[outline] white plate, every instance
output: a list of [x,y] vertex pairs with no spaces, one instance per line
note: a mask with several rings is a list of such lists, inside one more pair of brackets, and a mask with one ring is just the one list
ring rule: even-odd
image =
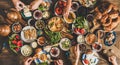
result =
[[[83,54],[82,57],[82,61],[83,65],[97,65],[98,61],[99,61],[97,57],[92,54]],[[89,62],[89,64],[85,64],[84,59],[87,59]]]
[[38,51],[38,55],[41,57],[42,54],[45,54],[47,56],[46,60],[42,61],[44,60],[41,58],[36,57],[34,60],[35,63],[38,64],[47,62],[48,63],[51,59],[50,55],[48,54],[43,50],[42,49],[39,53]]
[[33,52],[31,47],[29,45],[25,45],[21,47],[21,54],[24,56],[30,56],[32,53]]
[[[21,32],[21,38],[24,42],[29,43],[34,41],[37,37],[37,33],[36,29],[32,26],[27,26],[23,28]],[[24,35],[24,32],[22,31],[27,30],[29,29],[34,29],[36,33],[36,36],[34,38],[30,39],[26,39]],[[31,34],[32,34],[32,33],[31,32]]]
[[[59,44],[60,48],[65,51],[68,51],[70,49],[71,45],[71,41],[67,38],[63,38],[63,40],[62,38]],[[67,48],[63,48],[62,45],[64,41],[69,41],[69,47]]]

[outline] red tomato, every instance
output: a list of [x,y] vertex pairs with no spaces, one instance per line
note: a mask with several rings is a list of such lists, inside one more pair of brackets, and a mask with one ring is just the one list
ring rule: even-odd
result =
[[78,29],[76,28],[74,28],[74,32],[77,33]]
[[86,58],[84,61],[85,64],[89,64],[89,62]]
[[14,49],[17,51],[19,51],[19,48],[17,47]]
[[79,28],[76,30],[80,33],[81,33],[81,29]]
[[59,15],[63,14],[62,13],[62,9],[58,7],[56,9],[55,7],[55,12]]
[[81,34],[84,34],[85,32],[84,28],[83,30],[82,28],[80,31]]
[[19,35],[16,35],[15,37],[16,39],[20,39]]
[[17,44],[17,41],[15,40],[12,41],[13,44]]
[[17,46],[21,47],[22,45],[22,41],[18,41],[17,44]]

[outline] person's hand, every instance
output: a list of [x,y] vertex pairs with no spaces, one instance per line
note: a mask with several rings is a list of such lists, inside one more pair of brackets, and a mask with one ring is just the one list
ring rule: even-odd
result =
[[31,58],[27,58],[27,60],[25,60],[24,65],[30,65],[32,63],[33,59],[34,58],[29,57]]
[[56,65],[63,65],[63,61],[59,59],[60,60],[55,60],[54,63]]
[[74,52],[76,59],[75,63],[72,65],[78,65],[78,63],[80,56],[79,44],[77,44],[74,48]]
[[79,59],[80,55],[79,44],[78,44],[75,46],[74,53],[76,57],[76,59]]
[[111,56],[107,59],[114,65],[118,65],[116,59],[116,57],[115,56]]
[[67,0],[67,5],[63,11],[63,16],[67,18],[68,18],[69,13],[71,6],[71,4],[72,0]]
[[69,13],[69,9],[70,8],[66,7],[63,12],[63,16],[67,18],[68,18]]
[[30,5],[30,10],[34,10],[38,8],[41,2],[42,4],[43,0],[37,0],[33,1]]
[[21,11],[25,6],[26,5],[22,2],[18,0],[12,0],[14,5],[17,10],[17,11]]

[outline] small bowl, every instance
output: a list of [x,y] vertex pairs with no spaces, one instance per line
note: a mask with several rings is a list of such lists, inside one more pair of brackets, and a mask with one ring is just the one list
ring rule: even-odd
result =
[[97,38],[97,36],[96,35],[92,33],[88,33],[85,38],[86,43],[89,45],[91,45],[96,42]]
[[85,42],[84,36],[83,35],[79,35],[77,38],[77,42],[80,44]]
[[113,46],[111,45],[115,44],[116,38],[116,32],[115,31],[111,31],[109,32],[108,32],[104,35],[106,35],[104,39],[104,44],[107,46]]
[[58,57],[60,53],[60,49],[56,47],[52,47],[50,51],[50,55],[53,57]]
[[29,45],[25,45],[21,47],[21,52],[23,56],[30,56],[32,53],[33,52],[31,47]]
[[50,12],[46,11],[43,12],[43,17],[44,19],[48,19],[50,16]]
[[75,11],[74,12],[78,10],[79,6],[80,6],[78,2],[72,2],[71,9],[71,11]]
[[28,21],[28,25],[31,26],[35,26],[35,22],[37,22],[33,19],[31,17]]
[[71,13],[70,11],[68,17],[65,17],[64,15],[64,19],[66,23],[70,24],[74,22],[76,17],[75,13],[71,11]]
[[12,31],[15,33],[19,33],[22,29],[22,27],[20,23],[18,22],[17,22],[13,24],[12,27]]
[[45,28],[45,24],[43,20],[37,20],[35,23],[35,27],[38,29],[42,29]]
[[71,41],[67,38],[63,38],[62,40],[61,38],[60,44],[59,42],[60,48],[64,51],[68,51],[70,49],[71,45]]
[[[55,5],[54,8],[54,12],[56,16],[62,16],[64,7],[66,7],[66,4],[64,3],[68,3],[64,0],[58,0]],[[59,3],[60,2],[62,3]],[[65,4],[65,5],[64,6],[64,4]]]
[[94,18],[93,14],[89,14],[86,16],[86,20],[89,22],[91,22],[95,19]]
[[38,45],[37,42],[33,41],[35,42],[33,42],[30,44],[32,48],[37,48]]
[[101,51],[102,49],[102,44],[101,44],[97,42],[96,41],[93,45],[92,43],[92,49],[97,52]]
[[41,3],[38,8],[40,11],[48,11],[50,8],[51,3],[49,2],[47,1],[49,0],[43,0],[45,1]]
[[47,43],[45,37],[42,36],[37,39],[37,43],[41,46],[43,46]]
[[35,10],[33,13],[33,15],[34,19],[39,20],[37,19],[42,19],[43,16],[41,11],[39,10]]
[[83,44],[79,44],[79,49],[82,53],[86,52],[86,48],[87,49],[85,44],[81,43]]

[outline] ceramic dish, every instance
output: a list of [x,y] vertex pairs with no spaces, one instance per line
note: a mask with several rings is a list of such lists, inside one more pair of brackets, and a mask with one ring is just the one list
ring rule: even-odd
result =
[[116,32],[114,31],[109,31],[111,32],[107,32],[106,35],[104,39],[104,44],[107,46],[111,46],[115,43],[116,39]]
[[34,61],[36,64],[36,65],[40,64],[40,65],[44,64],[47,65],[45,64],[49,65],[47,64],[49,63],[51,59],[50,55],[45,52],[45,51],[40,48],[37,48],[36,51],[36,53],[33,57]]
[[24,56],[30,56],[32,53],[33,52],[31,47],[29,45],[26,45],[22,46],[21,50],[21,54]]
[[37,20],[35,23],[35,27],[38,29],[42,29],[45,28],[45,24],[43,20]]
[[41,3],[38,8],[40,11],[48,11],[50,8],[50,6],[52,2],[51,0],[43,0],[45,1]]
[[41,46],[43,46],[47,43],[45,37],[42,36],[37,39],[37,43]]
[[93,45],[92,43],[92,49],[97,52],[101,51],[102,49],[102,44],[101,44],[97,42],[96,41]]
[[67,6],[67,2],[64,0],[58,0],[55,5],[54,10],[56,16],[62,16],[63,12],[63,9]]
[[50,16],[50,12],[48,11],[44,11],[43,13],[43,17],[44,19],[48,19]]
[[75,13],[71,11],[70,10],[68,17],[63,16],[65,21],[65,22],[69,24],[74,22],[76,17]]
[[88,45],[91,45],[96,42],[97,38],[95,34],[91,33],[89,33],[85,36],[85,40]]
[[9,44],[10,48],[13,52],[17,53],[23,45],[23,42],[18,34],[12,34],[9,38]]
[[37,48],[38,45],[36,41],[35,41],[30,44],[32,48]]
[[21,32],[21,38],[24,42],[28,43],[32,42],[37,38],[37,34],[36,29],[32,26],[27,26],[23,28]]
[[80,6],[78,2],[72,2],[71,9],[71,11],[76,12]]
[[58,57],[60,53],[60,49],[56,47],[52,47],[50,51],[50,55],[53,57]]
[[97,65],[98,61],[99,61],[97,57],[92,54],[83,54],[82,57],[82,61],[83,65]]
[[19,33],[22,29],[22,27],[20,23],[18,22],[17,22],[13,24],[12,27],[12,31],[15,33]]
[[36,23],[35,19],[31,18],[28,20],[28,25],[31,26],[35,26],[35,21]]
[[62,50],[67,51],[70,49],[71,45],[71,41],[67,38],[63,38],[63,40],[62,38],[59,44],[59,45]]
[[43,16],[41,11],[39,10],[35,10],[33,13],[33,15],[34,19],[39,20],[37,19],[42,19]]
[[79,44],[79,49],[82,53],[86,52],[86,48],[87,49],[85,44],[83,43],[81,44]]
[[83,35],[79,35],[77,38],[77,42],[80,44],[85,42],[85,39]]
[[85,35],[87,32],[88,31],[89,31],[88,21],[83,17],[77,17],[73,23],[72,26],[73,33],[77,34],[78,35],[83,34],[81,35]]

